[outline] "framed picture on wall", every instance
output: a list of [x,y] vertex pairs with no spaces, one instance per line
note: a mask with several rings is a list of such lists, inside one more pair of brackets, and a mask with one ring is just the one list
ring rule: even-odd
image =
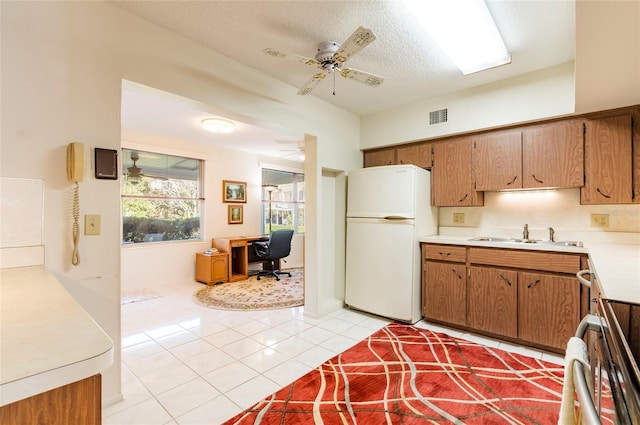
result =
[[246,203],[246,182],[235,181],[223,180],[223,186],[222,190],[223,198],[223,202]]
[[243,222],[243,206],[241,205],[229,205],[228,208],[228,224],[242,224]]

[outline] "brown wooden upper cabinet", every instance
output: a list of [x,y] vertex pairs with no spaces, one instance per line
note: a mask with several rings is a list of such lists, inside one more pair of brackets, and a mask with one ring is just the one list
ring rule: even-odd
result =
[[370,167],[388,165],[392,165],[396,164],[396,148],[387,148],[387,149],[372,151],[364,153],[364,167]]
[[432,165],[432,143],[424,143],[415,144],[397,148],[396,153],[396,160],[397,164],[412,164],[424,169],[431,169]]
[[432,185],[432,205],[437,206],[482,206],[484,202],[483,193],[476,191],[473,186],[472,155],[472,142],[470,138],[465,137],[440,143],[434,143],[433,148]]
[[581,190],[581,204],[621,204],[633,202],[633,149],[633,121],[630,113],[617,116],[585,120],[585,183]]
[[522,164],[522,180],[524,188],[560,188],[581,187],[584,183],[584,140],[582,123],[578,121],[568,121],[570,122],[557,123],[528,127],[523,130],[522,149],[523,160]]
[[493,132],[473,137],[474,148],[473,155],[473,163],[475,175],[476,190],[489,191],[516,189],[557,188],[579,187],[583,185],[584,164],[583,135],[581,123],[577,121],[569,121],[535,126],[514,130]]
[[475,177],[476,191],[493,191],[522,188],[522,131],[502,131],[483,134],[472,137],[473,149],[472,160]]
[[385,165],[412,164],[421,168],[430,169],[432,165],[432,160],[431,143],[425,142],[416,144],[412,144],[395,148],[387,148],[379,150],[364,152],[364,167],[368,167]]

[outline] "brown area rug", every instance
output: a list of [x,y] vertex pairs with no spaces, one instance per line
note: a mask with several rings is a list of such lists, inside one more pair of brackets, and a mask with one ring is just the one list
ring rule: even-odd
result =
[[563,366],[522,355],[480,345],[473,342],[420,328],[394,323],[380,330],[351,348],[327,361],[307,374],[224,423],[224,425],[258,423],[262,425],[299,424],[351,425],[360,424],[402,424],[406,425],[455,423],[471,425],[504,424],[527,424],[548,425],[557,423],[560,407],[564,370]]
[[292,276],[281,275],[280,282],[271,277],[262,277],[259,282],[254,275],[247,280],[204,287],[197,290],[193,295],[193,299],[197,303],[210,308],[229,310],[267,310],[302,306],[304,302],[303,293],[303,269],[298,269],[287,270]]

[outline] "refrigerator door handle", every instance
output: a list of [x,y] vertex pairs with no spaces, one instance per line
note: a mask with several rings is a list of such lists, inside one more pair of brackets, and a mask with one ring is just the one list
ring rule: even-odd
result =
[[390,216],[386,216],[382,219],[389,221],[398,221],[409,220],[410,218],[403,216],[396,216],[392,215]]

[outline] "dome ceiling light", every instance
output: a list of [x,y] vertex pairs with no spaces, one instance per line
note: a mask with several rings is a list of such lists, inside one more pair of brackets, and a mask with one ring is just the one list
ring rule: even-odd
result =
[[228,120],[216,118],[210,118],[204,120],[201,122],[202,126],[205,130],[217,133],[229,133],[234,131],[235,125],[234,123]]

